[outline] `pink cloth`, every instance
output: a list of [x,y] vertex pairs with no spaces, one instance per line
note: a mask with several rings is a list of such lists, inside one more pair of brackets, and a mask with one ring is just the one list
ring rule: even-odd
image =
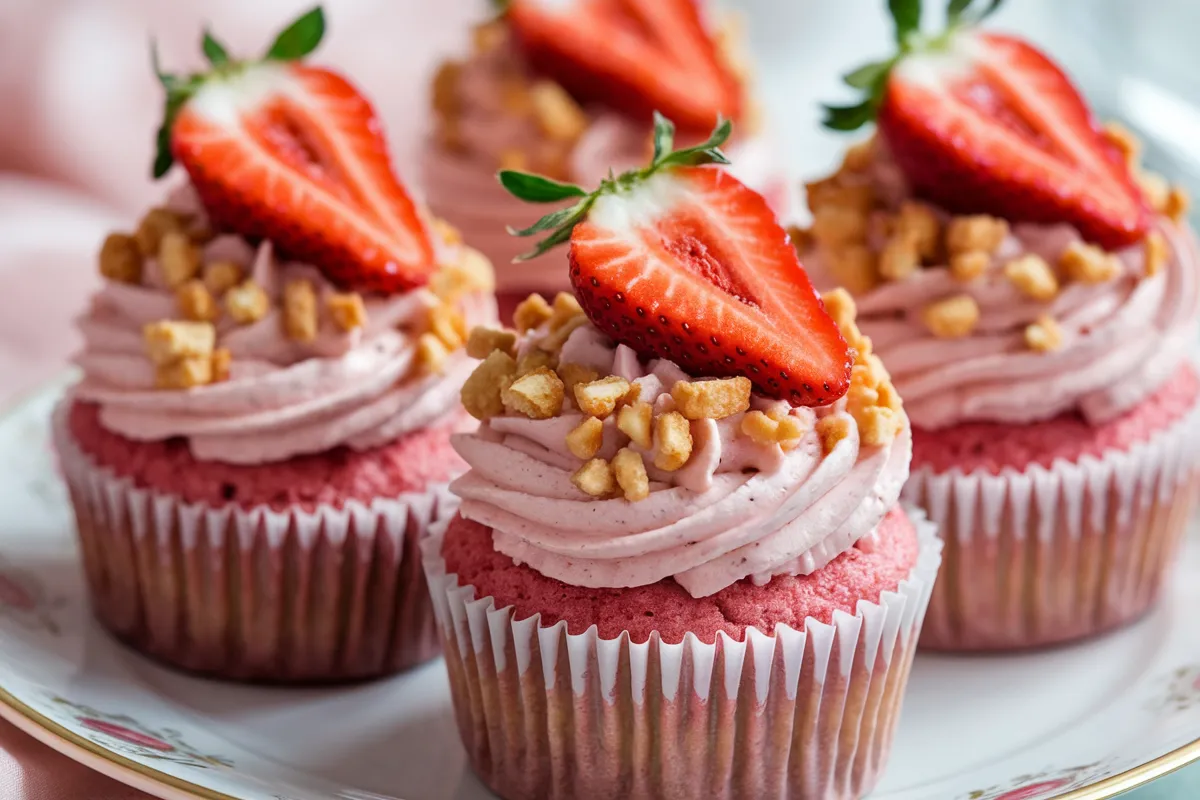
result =
[[7,800],[62,800],[66,798],[87,798],[91,800],[148,800],[149,796],[119,783],[75,762],[28,736],[7,722],[0,719],[0,798]]

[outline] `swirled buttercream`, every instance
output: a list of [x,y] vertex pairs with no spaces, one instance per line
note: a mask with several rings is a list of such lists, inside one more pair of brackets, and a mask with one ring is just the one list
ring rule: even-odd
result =
[[[271,299],[270,311],[258,321],[242,326],[223,314],[216,324],[217,344],[232,354],[229,380],[184,390],[156,390],[154,370],[145,353],[141,330],[146,323],[178,317],[175,295],[165,287],[154,260],[148,261],[141,284],[107,282],[78,321],[85,345],[75,361],[84,372],[74,396],[99,404],[101,425],[134,441],[184,437],[197,459],[243,464],[267,463],[342,446],[367,450],[415,430],[447,421],[457,413],[458,393],[474,362],[460,350],[452,353],[439,372],[426,374],[415,368],[416,333],[423,329],[429,312],[439,300],[425,287],[397,295],[366,295],[367,324],[344,332],[323,314],[315,341],[302,343],[284,335],[279,300],[285,282],[299,277],[313,281],[319,302],[335,290],[315,267],[276,259],[269,241],[255,246],[236,236],[220,235],[205,246],[204,261],[226,260],[240,265]],[[495,320],[494,302],[488,295],[464,295],[460,308],[470,324]]]
[[[751,410],[785,411],[801,419],[806,432],[799,444],[786,452],[777,444],[761,445],[740,432],[743,414],[690,422],[695,447],[685,467],[668,473],[653,467],[653,450],[644,452],[651,484],[648,498],[637,502],[589,497],[572,483],[571,474],[583,464],[565,445],[566,434],[582,421],[582,414],[567,412],[546,421],[507,415],[490,419],[476,433],[457,435],[454,446],[472,469],[451,486],[462,499],[462,515],[492,528],[496,550],[551,577],[576,586],[631,587],[673,578],[695,597],[708,596],[745,577],[762,584],[777,574],[809,574],[869,535],[896,501],[908,473],[911,441],[907,425],[889,445],[861,448],[853,419],[845,410],[845,400],[823,409],[795,408],[755,395]],[[560,359],[626,378],[641,386],[641,396],[661,412],[671,407],[670,387],[687,376],[673,363],[663,360],[641,361],[627,346],[615,345],[589,324],[575,330],[564,346]],[[819,417],[843,415],[851,433],[826,454],[815,426]],[[611,458],[622,445],[635,449],[608,417],[598,457]]]

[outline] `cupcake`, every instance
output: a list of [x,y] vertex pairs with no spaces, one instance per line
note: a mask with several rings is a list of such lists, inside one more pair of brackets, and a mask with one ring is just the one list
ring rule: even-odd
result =
[[[522,250],[505,227],[528,212],[494,180],[498,169],[532,170],[561,181],[593,186],[611,174],[643,165],[651,149],[651,112],[658,109],[678,123],[681,137],[698,143],[720,117],[743,121],[753,115],[747,89],[746,62],[738,51],[741,36],[733,22],[719,29],[703,18],[703,3],[692,0],[638,0],[621,4],[582,0],[556,5],[530,0],[515,0],[497,17],[475,28],[470,56],[441,65],[432,84],[434,127],[423,154],[425,188],[433,211],[455,224],[497,265],[498,289],[515,303],[531,291],[551,293],[568,288],[567,277],[552,258],[512,264]],[[767,194],[778,207],[787,196],[787,185],[768,139],[742,123],[731,150],[738,177]]]
[[192,76],[159,75],[169,97],[155,173],[163,176],[177,159],[189,177],[129,232],[107,237],[99,257],[104,284],[80,319],[82,377],[56,410],[54,438],[72,500],[93,608],[103,625],[135,649],[176,667],[224,678],[279,682],[318,682],[368,678],[401,669],[437,655],[437,639],[417,546],[431,524],[447,507],[446,483],[466,468],[448,442],[471,421],[457,408],[458,391],[474,366],[463,347],[468,326],[495,318],[489,265],[479,253],[439,238],[392,171],[371,106],[340,75],[300,62],[321,37],[324,22],[318,9],[284,30],[263,61],[233,61],[210,35],[204,40],[212,71]]
[[[464,406],[483,424],[453,442],[471,469],[450,487],[463,503],[444,534],[424,541],[425,565],[441,631],[458,725],[473,769],[502,798],[860,797],[873,787],[886,761],[941,545],[932,526],[896,506],[910,458],[910,429],[889,379],[856,330],[844,292],[830,293],[826,312],[765,200],[715,165],[723,135],[692,149],[671,153],[669,129],[660,120],[655,161],[584,196],[561,228],[546,222],[550,242],[570,239],[569,272],[576,295],[532,296],[517,308],[513,330],[474,329],[468,347],[485,358],[463,387]],[[522,198],[553,190],[553,183],[531,176],[503,176]],[[860,345],[853,356],[842,333]]]
[[[863,106],[830,109],[830,124],[848,129],[874,115],[877,138],[851,148],[836,175],[807,185],[814,225],[796,237],[818,284],[850,286],[855,291],[860,325],[890,369],[914,427],[913,473],[905,495],[925,508],[945,536],[945,568],[934,593],[922,644],[941,650],[1004,650],[1054,644],[1100,633],[1137,619],[1153,606],[1189,517],[1197,487],[1197,402],[1200,383],[1188,353],[1195,339],[1200,295],[1196,240],[1183,220],[1187,195],[1139,167],[1137,142],[1121,127],[1101,127],[1072,83],[1049,59],[1021,39],[979,31],[969,7],[948,33],[878,69]],[[918,38],[899,24],[898,37],[908,43]]]

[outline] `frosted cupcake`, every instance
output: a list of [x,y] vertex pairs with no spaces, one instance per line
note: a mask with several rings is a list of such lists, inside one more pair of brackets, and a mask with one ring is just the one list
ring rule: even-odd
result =
[[161,76],[170,100],[156,171],[163,175],[178,158],[190,179],[142,219],[134,232],[109,235],[99,257],[105,283],[79,322],[85,345],[77,361],[84,375],[56,412],[55,438],[73,503],[94,611],[105,626],[136,649],[172,665],[220,677],[269,681],[329,681],[379,676],[433,657],[438,644],[416,547],[446,502],[444,485],[464,468],[448,441],[468,421],[457,407],[457,393],[474,366],[462,347],[468,325],[495,318],[489,266],[479,253],[436,239],[392,171],[370,105],[339,75],[298,62],[319,40],[324,24],[318,10],[293,23],[262,62],[231,62],[218,42],[205,36],[213,71],[203,76]]
[[[856,292],[860,325],[887,364],[914,425],[913,475],[906,491],[940,525],[946,541],[946,566],[935,592],[922,644],[947,650],[996,650],[1052,644],[1098,633],[1137,619],[1153,605],[1189,516],[1197,486],[1197,405],[1200,382],[1187,355],[1195,340],[1200,294],[1196,241],[1183,220],[1186,196],[1138,167],[1136,142],[1120,128],[1101,129],[1066,76],[1029,43],[976,30],[961,18],[933,52],[908,54],[879,78],[878,95],[866,101],[878,118],[879,137],[851,150],[837,175],[808,185],[814,221],[801,253],[818,283],[850,285]],[[856,110],[832,109],[831,123],[851,128]],[[1016,126],[1021,109],[1039,110]]]
[[[472,767],[503,798],[642,797],[860,797],[872,788],[885,764],[940,548],[933,526],[896,506],[910,456],[910,429],[887,376],[858,334],[844,292],[829,294],[830,318],[764,199],[712,164],[723,135],[692,150],[669,154],[670,131],[660,125],[655,163],[579,199],[576,212],[548,241],[570,237],[570,276],[577,295],[560,294],[552,305],[535,294],[517,308],[514,331],[474,330],[468,347],[486,357],[463,388],[463,401],[483,425],[453,442],[471,470],[451,486],[463,503],[444,536],[425,541],[425,563],[442,633],[457,719]],[[555,186],[531,175],[503,175],[522,198]],[[842,332],[859,346],[853,357]]]
[[[455,224],[497,265],[497,281],[501,293],[554,292],[568,288],[565,274],[553,258],[511,264],[522,251],[520,242],[509,236],[505,227],[528,212],[494,180],[497,169],[531,170],[561,180],[593,187],[604,178],[644,164],[650,150],[651,112],[658,108],[680,126],[681,136],[699,142],[720,117],[741,120],[751,115],[744,61],[735,50],[739,34],[732,26],[719,30],[702,17],[702,4],[689,0],[642,0],[621,4],[577,0],[556,6],[531,0],[514,0],[499,17],[475,28],[472,51],[464,61],[448,61],[439,71],[432,87],[435,126],[423,157],[425,188],[433,211]],[[744,124],[731,152],[738,177],[766,194],[778,208],[786,196],[786,183],[768,140]]]

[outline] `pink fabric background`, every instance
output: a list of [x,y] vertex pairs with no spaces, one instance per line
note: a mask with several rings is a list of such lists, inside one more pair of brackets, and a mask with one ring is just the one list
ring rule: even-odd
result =
[[[165,66],[180,71],[199,67],[198,43],[201,26],[207,21],[234,53],[259,53],[280,24],[310,7],[316,0],[1,0],[0,5],[0,241],[0,409],[62,370],[77,341],[69,323],[97,284],[93,258],[105,231],[132,224],[136,214],[161,191],[149,179],[153,134],[161,115],[161,92],[149,69],[148,36],[156,35]],[[483,0],[323,0],[330,28],[318,57],[342,69],[364,87],[383,117],[402,170],[424,131],[427,77],[439,53],[467,46],[466,22],[486,8]],[[0,800],[142,800],[146,795],[92,772],[0,721]]]

